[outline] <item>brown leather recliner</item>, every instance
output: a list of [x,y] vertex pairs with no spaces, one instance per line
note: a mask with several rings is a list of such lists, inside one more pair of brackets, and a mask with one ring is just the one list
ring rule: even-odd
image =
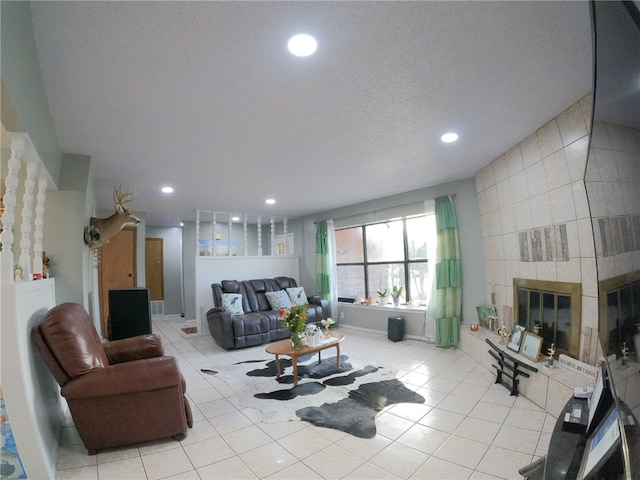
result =
[[191,409],[185,396],[186,386],[175,357],[165,356],[160,337],[151,334],[102,343],[87,313],[80,304],[66,303],[50,309],[40,324],[33,328],[31,336],[61,389],[61,395],[66,399],[77,430],[89,454],[95,454],[98,449],[135,443],[172,436],[181,440],[193,423]]

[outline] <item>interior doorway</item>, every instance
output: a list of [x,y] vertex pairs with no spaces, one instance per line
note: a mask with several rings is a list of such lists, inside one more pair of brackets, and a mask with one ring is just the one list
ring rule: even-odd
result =
[[164,300],[164,273],[163,250],[163,238],[145,238],[145,262],[146,284],[149,291],[151,301],[159,301]]
[[108,242],[100,249],[99,276],[100,317],[102,336],[108,337],[108,320],[109,316],[108,291],[115,288],[131,288],[137,286],[136,269],[136,247],[137,229],[133,227],[125,227],[117,234],[110,238]]

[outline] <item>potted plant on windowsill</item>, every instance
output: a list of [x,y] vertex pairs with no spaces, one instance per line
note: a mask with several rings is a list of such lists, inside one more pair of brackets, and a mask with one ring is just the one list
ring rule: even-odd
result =
[[391,294],[393,301],[394,306],[398,306],[400,302],[400,297],[402,294],[403,290],[403,286],[400,286],[394,285],[392,289]]
[[389,295],[389,291],[386,287],[385,289],[379,290],[377,292],[379,299],[381,305],[385,305],[387,303],[387,299]]

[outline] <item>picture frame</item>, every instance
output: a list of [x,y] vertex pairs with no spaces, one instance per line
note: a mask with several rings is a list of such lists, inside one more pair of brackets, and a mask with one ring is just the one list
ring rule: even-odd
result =
[[515,352],[519,352],[522,339],[525,329],[523,326],[518,325],[514,325],[511,333],[509,339],[507,347]]
[[528,332],[524,332],[521,345],[520,352],[521,355],[533,361],[534,363],[538,361],[543,342],[543,338],[532,333]]
[[492,330],[492,317],[493,311],[490,306],[476,306],[479,324],[483,327]]
[[634,335],[634,344],[636,359],[637,362],[640,363],[640,333],[638,333]]

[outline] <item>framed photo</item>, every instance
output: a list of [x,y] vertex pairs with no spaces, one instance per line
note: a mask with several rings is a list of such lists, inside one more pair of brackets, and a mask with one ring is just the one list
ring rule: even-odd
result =
[[640,363],[640,333],[637,333],[634,337],[634,343],[636,359],[637,362]]
[[509,336],[508,348],[515,351],[515,352],[519,352],[522,339],[523,335],[525,332],[525,327],[518,325],[514,325],[510,337]]
[[492,308],[489,306],[476,306],[479,323],[483,327],[491,330],[492,324]]
[[528,332],[525,332],[523,336],[522,342],[520,350],[520,354],[529,359],[537,363],[539,357],[543,341],[543,338]]

